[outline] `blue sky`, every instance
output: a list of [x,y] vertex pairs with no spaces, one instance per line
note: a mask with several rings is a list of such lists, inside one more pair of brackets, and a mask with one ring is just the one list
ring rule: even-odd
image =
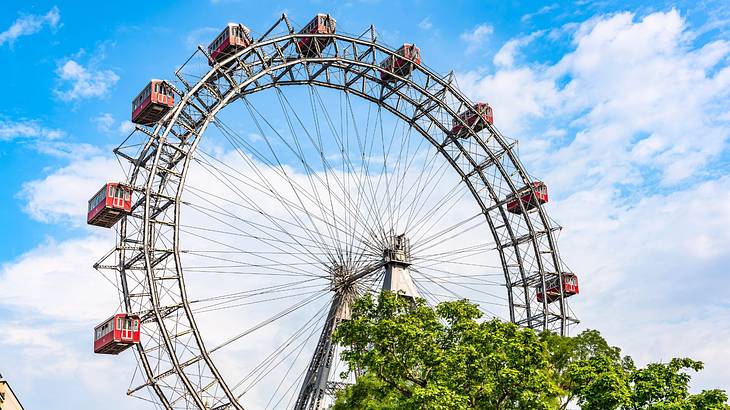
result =
[[[0,74],[4,80],[4,97],[0,103],[0,172],[5,176],[0,195],[0,328],[0,369],[29,408],[122,408],[130,404],[124,395],[134,365],[127,359],[94,358],[83,344],[96,321],[107,314],[89,311],[115,295],[89,267],[95,260],[93,242],[107,238],[83,225],[85,202],[99,184],[119,172],[110,152],[129,132],[129,103],[149,78],[170,78],[198,44],[207,44],[227,22],[241,22],[257,33],[266,30],[283,11],[300,26],[318,11],[336,16],[339,30],[358,34],[374,23],[382,41],[392,45],[413,41],[421,47],[423,61],[438,72],[456,71],[459,86],[472,98],[485,100],[494,105],[496,124],[506,135],[520,140],[520,155],[529,171],[551,185],[550,214],[565,227],[560,239],[561,251],[573,269],[583,274],[584,295],[574,306],[585,327],[596,328],[640,361],[663,360],[680,354],[706,361],[707,370],[696,378],[695,388],[730,387],[730,283],[726,267],[730,261],[730,154],[726,146],[730,135],[730,8],[722,1],[639,1],[475,2],[380,1],[255,3],[220,0],[208,2],[98,2],[91,6],[70,2],[4,2],[0,20]],[[69,283],[89,288],[65,290]]]

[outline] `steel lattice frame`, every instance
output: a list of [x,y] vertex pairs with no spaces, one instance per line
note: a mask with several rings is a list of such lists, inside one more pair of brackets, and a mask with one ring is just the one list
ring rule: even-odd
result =
[[[416,65],[410,75],[389,83],[380,81],[379,61],[396,53],[377,41],[373,28],[362,36],[297,34],[283,15],[276,24],[250,46],[202,73],[187,72],[189,61],[175,73],[182,85],[175,90],[181,100],[165,117],[152,127],[139,127],[132,135],[141,142],[114,149],[118,157],[132,164],[128,182],[140,195],[130,216],[120,222],[118,246],[95,266],[113,270],[119,275],[124,308],[143,317],[144,342],[137,349],[145,382],[130,388],[129,395],[150,387],[164,408],[243,408],[220,374],[205,347],[188,302],[180,256],[179,227],[181,199],[192,154],[217,112],[238,98],[274,87],[293,85],[313,85],[340,90],[379,105],[409,124],[435,147],[459,175],[482,211],[497,246],[507,288],[510,320],[522,326],[565,334],[568,325],[574,322],[562,293],[556,302],[537,301],[535,288],[551,280],[561,280],[562,266],[553,232],[557,229],[541,206],[533,211],[517,215],[506,212],[506,198],[532,182],[516,155],[514,144],[492,126],[477,133],[458,117],[459,113],[472,109],[473,104],[454,85],[452,75],[441,76],[422,65]],[[316,58],[300,56],[295,39],[307,36],[330,38],[329,43]],[[470,129],[468,138],[458,138],[450,134],[452,121],[460,121]],[[200,47],[192,57],[208,57]]]

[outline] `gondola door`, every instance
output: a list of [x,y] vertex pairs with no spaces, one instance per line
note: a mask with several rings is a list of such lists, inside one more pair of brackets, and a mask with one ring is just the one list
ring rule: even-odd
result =
[[118,326],[121,322],[120,335],[121,341],[128,342],[133,342],[133,334],[132,319],[128,318],[118,318]]
[[123,201],[122,196],[120,190],[117,185],[111,185],[110,183],[108,190],[108,197],[111,198],[111,203],[112,207],[117,208],[123,207]]
[[119,209],[125,209],[125,202],[129,200],[130,195],[129,190],[122,186],[118,185],[110,185],[109,191],[109,195],[112,200],[112,207]]

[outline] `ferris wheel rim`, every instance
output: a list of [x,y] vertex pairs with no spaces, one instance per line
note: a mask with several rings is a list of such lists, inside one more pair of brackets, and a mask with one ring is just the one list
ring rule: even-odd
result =
[[[191,101],[204,86],[212,76],[220,75],[220,67],[260,47],[283,41],[293,41],[300,35],[290,32],[290,34],[271,38],[260,42],[255,42],[250,46],[230,57],[222,63],[210,68],[207,74],[188,90],[181,94],[181,101],[176,107],[154,126],[153,130],[149,132],[148,148],[157,143],[153,164],[149,170],[137,164],[130,178],[130,183],[133,184],[140,173],[148,172],[148,175],[155,176],[163,146],[170,133],[170,130],[188,104],[195,104]],[[176,221],[175,246],[174,254],[176,267],[180,273],[178,280],[181,285],[183,304],[195,336],[201,353],[208,354],[195,321],[194,316],[186,302],[184,279],[179,256],[179,224],[180,196],[185,185],[185,176],[193,153],[211,121],[220,110],[230,103],[232,98],[239,98],[242,94],[232,93],[211,111],[209,111],[199,132],[185,159],[184,171],[175,196]],[[376,65],[354,60],[343,60],[343,56],[336,56],[332,58],[325,58],[321,57],[315,58],[299,55],[298,58],[287,62],[288,65],[304,65],[311,62],[320,64],[333,63],[338,60],[354,66],[363,66],[377,73],[379,69]],[[491,134],[505,150],[502,155],[506,155],[518,171],[523,180],[530,180],[524,168],[514,152],[510,149],[508,144],[496,129],[490,129]],[[422,66],[416,66],[415,69],[425,74],[439,83],[453,95],[459,98],[462,105],[470,106],[471,102],[457,89],[427,68]],[[369,41],[340,34],[331,35],[334,42],[341,40],[375,48],[384,54],[393,55],[394,51],[373,40]],[[185,373],[173,352],[170,341],[164,337],[167,350],[176,369],[182,376],[181,380],[186,384],[186,388],[198,405],[203,405],[194,388],[189,383],[185,383]],[[258,86],[249,92],[253,94],[272,87],[308,84],[312,85],[335,88],[331,83],[324,83],[315,79],[311,79],[307,82],[289,83],[282,81],[265,86]],[[225,394],[229,399],[229,405],[239,408],[243,408],[235,398],[235,394],[229,391],[225,382],[217,371],[214,362],[208,357],[205,361],[219,380],[219,384],[223,387]],[[158,194],[153,189],[155,178],[149,178],[144,189],[145,205],[145,232],[149,224],[150,206],[151,198]],[[449,112],[452,120],[463,121],[457,118],[459,113],[440,101],[426,90],[422,90],[422,95],[426,96],[432,102]],[[556,244],[552,235],[552,231],[548,230],[546,234],[555,264],[559,270],[560,262]],[[157,325],[160,329],[162,335],[168,335],[168,331],[164,327],[163,312],[159,311],[159,307],[153,299],[152,304],[156,309],[155,313]],[[497,157],[468,125],[470,137],[479,143],[485,151],[491,153],[492,161]],[[428,132],[424,130],[414,120],[408,124],[416,129],[438,149],[439,143],[435,140],[429,137]],[[474,168],[494,197],[498,198],[489,182],[483,175],[481,170],[477,170],[479,164],[472,161]],[[397,76],[403,87],[411,87],[418,90],[420,86],[412,82],[410,77]],[[144,256],[147,266],[151,266],[154,261],[155,253],[149,251],[146,239]],[[269,74],[282,66],[270,66],[253,78],[250,83]],[[487,219],[496,243],[499,243],[493,224],[483,205],[480,205]],[[538,207],[537,211],[545,226],[549,227],[550,223],[546,213],[542,207]],[[151,289],[155,288],[154,274],[148,270],[148,283]],[[386,103],[369,100],[386,108],[394,115],[398,116]],[[348,92],[364,98],[357,90],[349,90],[343,86],[340,91]],[[512,191],[516,193],[520,187],[513,185],[510,178],[504,178],[508,182]],[[565,312],[564,299],[561,288],[560,303],[561,312]],[[452,143],[465,152],[458,138],[454,137]],[[494,162],[502,174],[507,174],[498,160]],[[524,217],[531,233],[535,231],[531,224],[530,218]],[[441,148],[441,152],[457,171],[460,171]],[[524,271],[522,285],[526,290],[529,285]],[[564,316],[561,321],[561,333],[567,324]],[[539,266],[543,286],[545,281],[543,268]],[[144,362],[145,351],[139,347],[138,351]],[[125,290],[125,303],[129,304],[129,292]],[[147,368],[148,375],[152,381],[155,375]],[[511,234],[511,241],[517,247],[515,235]],[[505,262],[502,258],[503,269],[507,278]],[[504,221],[508,220],[503,209],[501,209]],[[508,292],[509,299],[512,306],[512,295]],[[409,120],[403,116],[399,116],[404,122]],[[499,246],[500,257],[503,253],[503,249]],[[362,78],[367,79],[368,75],[363,73]],[[165,395],[157,389],[157,395]],[[539,252],[539,246],[535,244],[535,249]],[[528,301],[528,319],[530,319],[529,306]],[[151,383],[151,387],[156,387],[156,383]],[[466,179],[465,174],[461,173],[462,178]],[[168,402],[165,407],[172,407]],[[511,317],[513,315],[512,308],[510,308]],[[533,235],[531,241],[536,241]],[[548,305],[545,300],[542,305]],[[540,265],[539,257],[536,262]],[[546,313],[543,320],[547,320]],[[125,219],[123,226],[127,225]],[[515,321],[513,316],[511,321]]]

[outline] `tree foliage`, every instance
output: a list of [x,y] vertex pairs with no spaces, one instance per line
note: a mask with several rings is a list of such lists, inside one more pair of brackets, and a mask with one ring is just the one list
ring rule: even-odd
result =
[[432,309],[423,302],[384,292],[376,300],[369,294],[357,300],[353,306],[351,320],[341,323],[333,337],[344,349],[341,356],[351,371],[360,375],[355,384],[341,391],[332,410],[354,409],[373,410],[407,409],[563,409],[575,404],[586,410],[638,409],[665,410],[729,409],[726,392],[711,389],[694,395],[689,393],[690,371],[701,371],[703,363],[685,358],[672,360],[668,363],[653,363],[638,369],[630,357],[622,356],[619,348],[609,345],[597,330],[588,330],[575,337],[563,337],[547,332],[541,334],[496,320],[483,321],[477,306],[466,301],[444,302]]

